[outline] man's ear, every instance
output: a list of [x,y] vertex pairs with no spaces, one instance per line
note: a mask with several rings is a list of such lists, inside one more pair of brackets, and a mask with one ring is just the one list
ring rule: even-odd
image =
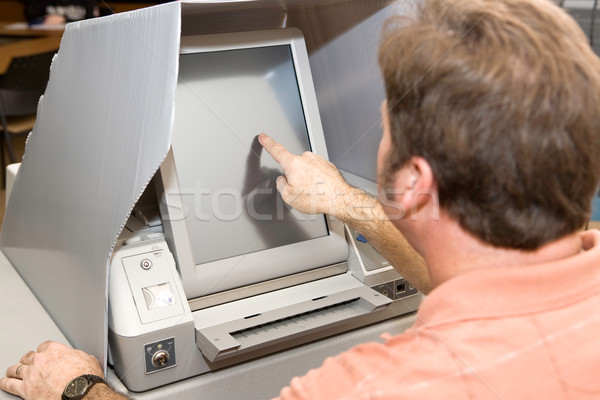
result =
[[437,196],[433,196],[436,192],[437,188],[431,167],[427,160],[421,157],[413,156],[409,160],[401,169],[396,172],[393,181],[393,187],[394,191],[393,196],[394,201],[398,203],[408,216],[419,210]]

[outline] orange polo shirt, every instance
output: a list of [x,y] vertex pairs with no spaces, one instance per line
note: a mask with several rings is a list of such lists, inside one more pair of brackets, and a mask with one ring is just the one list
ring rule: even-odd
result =
[[301,399],[324,400],[342,399],[415,400],[438,399],[517,400],[600,399],[600,231],[588,231],[581,234],[583,249],[578,255],[553,262],[527,266],[477,269],[460,275],[440,285],[422,302],[415,325],[402,334],[391,338],[384,343],[369,343],[358,346],[336,357],[328,358],[320,368],[309,371],[306,376],[293,379],[290,386],[282,390],[280,400]]

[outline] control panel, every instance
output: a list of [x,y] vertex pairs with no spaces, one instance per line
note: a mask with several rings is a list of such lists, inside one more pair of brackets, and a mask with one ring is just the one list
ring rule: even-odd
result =
[[411,296],[418,293],[418,290],[412,286],[409,282],[402,278],[396,280],[382,283],[380,284],[371,286],[372,289],[377,291],[381,293],[389,298],[393,300],[397,300],[406,297]]
[[175,341],[173,337],[144,345],[145,359],[145,373],[148,374],[176,366]]

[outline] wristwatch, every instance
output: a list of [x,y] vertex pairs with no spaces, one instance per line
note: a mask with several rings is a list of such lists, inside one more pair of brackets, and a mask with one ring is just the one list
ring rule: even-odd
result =
[[83,398],[93,386],[97,383],[105,383],[104,379],[98,376],[94,375],[84,374],[73,379],[68,383],[63,392],[62,397],[61,395],[62,400],[78,400]]

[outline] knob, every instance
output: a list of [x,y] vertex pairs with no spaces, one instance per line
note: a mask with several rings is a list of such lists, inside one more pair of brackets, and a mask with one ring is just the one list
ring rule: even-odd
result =
[[155,353],[154,354],[152,358],[152,363],[156,368],[160,368],[165,367],[168,363],[170,357],[168,352],[164,350],[160,350]]
[[141,268],[145,270],[149,270],[152,266],[152,262],[148,259],[143,259],[140,263]]

